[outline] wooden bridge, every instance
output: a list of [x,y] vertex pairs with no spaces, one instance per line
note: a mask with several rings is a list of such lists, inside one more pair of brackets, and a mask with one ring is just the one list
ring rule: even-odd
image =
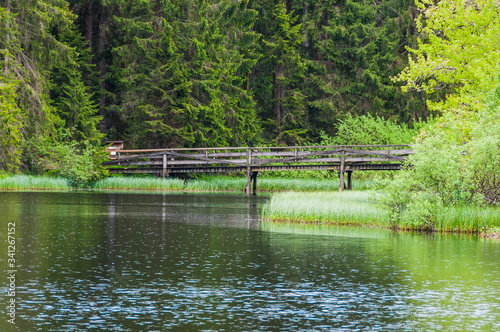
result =
[[352,189],[352,171],[381,170],[399,170],[405,157],[414,153],[408,145],[352,145],[350,146],[299,146],[277,147],[237,147],[215,148],[123,150],[117,151],[104,165],[108,166],[111,174],[130,174],[147,173],[165,177],[175,174],[184,173],[225,173],[244,172],[247,176],[246,192],[250,193],[251,187],[254,194],[257,190],[257,176],[259,172],[272,171],[330,170],[338,172],[340,179],[340,191],[344,190],[346,186],[344,180],[345,173],[347,173],[347,189]]

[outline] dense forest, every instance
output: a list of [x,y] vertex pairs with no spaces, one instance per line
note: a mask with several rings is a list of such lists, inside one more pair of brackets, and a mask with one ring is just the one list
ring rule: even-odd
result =
[[[123,140],[128,148],[242,146],[328,143],[337,144],[380,144],[416,142],[415,151],[422,151],[422,165],[431,165],[425,159],[426,151],[451,151],[459,145],[457,167],[472,164],[462,159],[475,154],[462,150],[467,144],[496,137],[498,94],[500,12],[498,2],[491,0],[380,0],[372,2],[357,0],[46,0],[0,0],[0,172],[54,173],[84,183],[103,175],[104,141]],[[419,161],[418,152],[412,162],[414,171]],[[469,174],[462,170],[452,174]]]
[[68,157],[66,151],[85,151],[81,157],[98,154],[98,148],[105,140],[124,140],[128,148],[178,147],[315,143],[323,136],[335,136],[342,118],[366,115],[408,124],[425,119],[430,115],[426,105],[427,93],[415,90],[407,94],[400,91],[402,83],[391,80],[408,64],[407,46],[415,46],[418,34],[415,19],[420,12],[412,0],[386,0],[371,2],[352,0],[263,1],[203,0],[0,0],[0,97],[1,167],[5,170],[51,168],[50,163]]

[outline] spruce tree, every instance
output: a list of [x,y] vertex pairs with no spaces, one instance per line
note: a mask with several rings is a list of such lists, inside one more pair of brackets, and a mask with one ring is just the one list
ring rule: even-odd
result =
[[321,128],[331,135],[335,133],[335,125],[345,114],[354,115],[371,114],[401,121],[409,121],[413,111],[422,106],[423,102],[411,104],[398,85],[391,81],[391,77],[397,75],[406,62],[405,47],[410,42],[413,23],[410,16],[411,2],[399,2],[390,0],[374,3],[352,0],[333,0],[311,4],[308,8],[306,28],[307,32],[307,47],[309,55],[306,85],[310,117],[315,128]]
[[287,9],[284,2],[278,1],[272,11],[265,5],[258,3],[253,4],[260,13],[260,21],[256,27],[262,36],[259,50],[262,54],[262,60],[257,64],[253,73],[254,77],[253,85],[259,102],[260,116],[264,121],[266,132],[266,137],[280,143],[294,144],[304,140],[307,132],[308,124],[304,101],[305,96],[302,92],[302,85],[306,67],[298,48],[304,38],[301,31],[302,24],[298,22],[299,17]]
[[152,2],[147,6],[135,1],[115,2],[118,11],[111,24],[115,25],[116,45],[112,50],[113,64],[108,69],[115,85],[111,92],[113,103],[108,106],[108,114],[112,114],[114,138],[125,138],[133,146],[140,147],[215,146],[255,144],[259,131],[252,95],[247,89],[247,76],[256,60],[252,47],[258,36],[250,30],[256,13],[246,9],[246,2],[223,1],[218,3],[173,0],[160,3]]

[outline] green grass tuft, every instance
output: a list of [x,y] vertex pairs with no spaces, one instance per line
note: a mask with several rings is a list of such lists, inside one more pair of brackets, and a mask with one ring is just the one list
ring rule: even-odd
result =
[[[274,193],[263,209],[262,215],[264,219],[279,221],[344,224],[367,225],[372,226],[391,227],[388,216],[387,211],[377,204],[369,192],[340,192],[331,192],[299,193],[292,192],[288,193]],[[500,227],[500,208],[496,207],[457,206],[459,207],[446,207],[439,211],[435,221],[434,230],[440,232],[487,233]],[[410,230],[419,230],[419,228],[407,222],[403,219],[395,228]]]
[[[323,179],[299,179],[283,178],[261,177],[257,177],[257,188],[258,192],[267,191],[297,191],[301,192],[308,191],[338,191],[339,185],[339,180]],[[203,176],[198,179],[187,181],[185,190],[194,191],[242,191],[246,184],[246,177],[214,176]],[[365,190],[369,188],[371,181],[367,180],[354,181],[354,189],[359,190]]]
[[92,186],[92,189],[105,190],[184,190],[184,181],[180,179],[170,178],[166,178],[132,177],[109,177],[98,181]]
[[438,212],[436,223],[436,230],[442,231],[463,232],[484,232],[492,228],[500,227],[500,209],[497,207],[479,207],[471,205],[472,206],[467,206],[447,207]]
[[341,224],[366,224],[384,226],[388,226],[388,222],[387,213],[381,208],[371,199],[371,195],[367,192],[344,191],[343,193],[334,192],[297,193],[293,192],[273,194],[271,198],[264,207],[262,214],[264,219],[283,221],[310,222]]
[[72,188],[68,180],[63,178],[57,178],[40,176],[20,175],[15,175],[11,176],[0,177],[0,190],[13,190],[17,191],[24,190],[68,190]]

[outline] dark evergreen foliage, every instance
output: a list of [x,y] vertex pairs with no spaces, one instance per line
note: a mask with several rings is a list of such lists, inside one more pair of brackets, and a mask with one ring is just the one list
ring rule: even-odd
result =
[[[417,35],[414,22],[417,12],[411,0],[366,2],[355,0],[238,0],[45,0],[0,0],[2,23],[1,31],[7,38],[0,40],[2,70],[1,79],[3,132],[13,136],[0,142],[10,157],[8,169],[15,169],[21,160],[18,155],[24,144],[40,137],[51,137],[54,142],[77,142],[81,148],[100,146],[104,139],[125,140],[127,148],[180,147],[272,144],[292,144],[319,141],[323,132],[333,137],[346,117],[369,115],[407,124],[426,118],[425,96],[415,93],[402,94],[400,87],[391,80],[407,63],[406,45],[414,45]],[[7,117],[6,109],[13,109]],[[33,160],[29,155],[23,160]]]

